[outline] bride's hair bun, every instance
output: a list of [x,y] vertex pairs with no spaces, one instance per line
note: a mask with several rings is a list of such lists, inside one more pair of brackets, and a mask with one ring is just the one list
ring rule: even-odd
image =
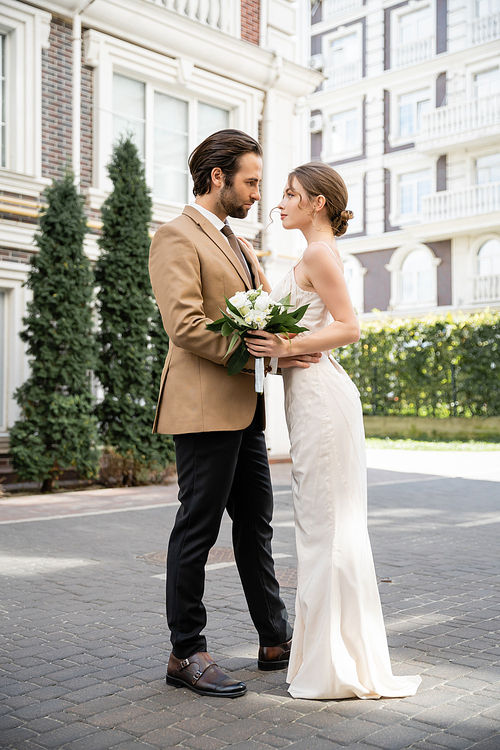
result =
[[352,211],[347,209],[343,209],[340,213],[336,219],[332,224],[336,232],[337,236],[343,235],[346,231],[348,227],[348,221],[352,219],[354,215]]

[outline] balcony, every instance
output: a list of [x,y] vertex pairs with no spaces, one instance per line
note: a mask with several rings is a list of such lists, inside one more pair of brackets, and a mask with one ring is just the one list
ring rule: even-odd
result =
[[324,84],[324,89],[328,89],[339,88],[359,80],[362,76],[362,72],[361,61],[358,61],[325,69],[325,75],[328,77]]
[[433,35],[428,37],[419,39],[410,43],[395,45],[391,47],[391,67],[395,69],[407,67],[421,63],[432,58],[435,51],[435,39]]
[[500,274],[492,274],[490,275],[478,275],[472,278],[472,298],[474,303],[478,303],[485,304],[500,301]]
[[473,100],[456,105],[437,108],[423,117],[421,131],[416,140],[418,147],[426,153],[439,153],[444,147],[448,148],[453,145],[474,141],[475,146],[482,146],[497,142],[500,122],[500,94],[486,98]]
[[491,15],[478,18],[472,20],[469,25],[469,42],[471,46],[482,44],[497,40],[500,38],[500,13],[496,13]]
[[489,183],[482,185],[477,185],[457,190],[437,192],[422,198],[422,222],[437,222],[457,219],[500,211],[500,183]]
[[160,6],[164,6],[167,10],[175,12],[183,16],[233,36],[239,36],[240,32],[239,3],[234,0],[144,0]]
[[363,7],[363,0],[323,0],[323,16],[322,20],[330,20],[356,10]]

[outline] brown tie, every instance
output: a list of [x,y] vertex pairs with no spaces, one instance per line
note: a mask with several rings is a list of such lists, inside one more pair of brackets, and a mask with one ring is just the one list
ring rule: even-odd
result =
[[238,241],[233,231],[229,225],[225,224],[221,230],[227,239],[231,247],[239,261],[244,271],[245,271],[250,288],[253,287],[252,275],[246,259],[243,254]]

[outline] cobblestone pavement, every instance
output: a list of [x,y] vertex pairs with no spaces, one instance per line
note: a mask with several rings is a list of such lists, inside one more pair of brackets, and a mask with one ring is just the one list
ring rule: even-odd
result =
[[[64,748],[75,750],[155,750],[177,746],[194,750],[294,748],[298,750],[398,750],[403,747],[421,750],[500,750],[499,574],[500,488],[499,482],[413,473],[407,457],[403,474],[396,460],[389,471],[386,454],[384,468],[370,468],[370,530],[378,574],[380,587],[395,674],[421,674],[424,680],[416,696],[407,699],[323,701],[293,700],[286,691],[285,672],[261,673],[256,666],[257,644],[230,551],[230,523],[226,519],[207,567],[208,638],[210,651],[222,667],[247,683],[248,695],[234,700],[199,697],[185,689],[167,688],[164,679],[169,647],[164,614],[164,549],[177,506],[175,486],[96,491],[0,500],[0,631],[0,747],[22,750]],[[293,615],[295,558],[289,465],[274,465],[273,474],[276,496],[274,551],[283,597]]]

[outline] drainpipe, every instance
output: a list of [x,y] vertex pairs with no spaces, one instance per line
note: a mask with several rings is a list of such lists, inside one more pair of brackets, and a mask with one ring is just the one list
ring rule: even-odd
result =
[[[273,207],[273,201],[275,197],[273,193],[273,174],[276,164],[271,163],[271,152],[270,147],[273,131],[276,126],[276,106],[274,89],[280,78],[283,70],[283,58],[274,52],[274,57],[269,84],[266,86],[262,110],[262,145],[264,154],[269,156],[264,158],[264,166],[262,190],[264,199],[262,203],[262,222],[265,228],[269,220],[269,212]],[[274,243],[271,234],[272,228],[262,234],[262,251],[273,253]]]
[[80,187],[81,171],[81,67],[81,15],[82,11],[73,14],[72,55],[72,69],[73,73],[72,78],[72,167],[74,174],[75,185]]
[[81,176],[81,44],[82,40],[81,27],[81,17],[83,13],[95,0],[90,0],[83,8],[73,14],[72,43],[72,168],[74,173],[75,185],[80,186]]

